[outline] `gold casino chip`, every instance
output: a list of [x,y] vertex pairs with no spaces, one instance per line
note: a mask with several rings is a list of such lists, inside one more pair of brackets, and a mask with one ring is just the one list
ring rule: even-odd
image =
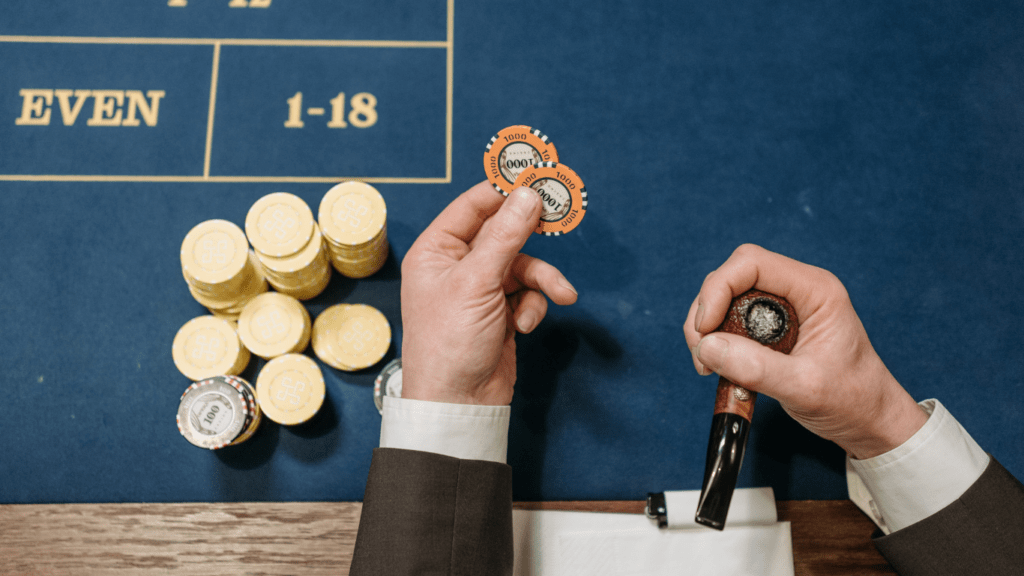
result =
[[260,407],[266,416],[277,423],[285,425],[295,425],[308,421],[318,412],[324,400],[326,388],[322,372],[313,360],[301,354],[286,354],[273,359],[264,366],[257,379],[256,392]]
[[249,241],[257,252],[269,256],[279,258],[296,254],[306,247],[313,235],[314,218],[309,206],[300,198],[287,192],[278,192],[261,197],[250,209],[245,220],[245,230]]
[[244,345],[252,352],[265,359],[269,359],[286,354],[302,352],[308,344],[311,333],[310,317],[304,306],[294,297],[275,292],[267,292],[252,299],[242,311],[238,321],[238,335]]
[[333,186],[324,196],[319,207],[318,219],[321,229],[331,244],[342,247],[355,247],[372,242],[384,229],[387,217],[386,205],[382,196],[374,187],[362,182],[350,181]]
[[236,375],[243,371],[248,364],[251,356],[249,350],[243,346],[232,323],[222,319],[207,315],[194,318],[181,327],[174,339],[172,346],[172,356],[176,366],[182,374],[194,382],[219,375]]
[[362,304],[338,304],[327,309],[318,316],[313,328],[313,347],[316,354],[323,362],[337,369],[347,371],[355,371],[367,368],[377,363],[385,356],[391,345],[391,329],[386,317],[379,311],[371,306]]
[[226,220],[208,220],[197,225],[186,235],[181,248],[181,262],[184,275],[204,287],[214,286],[230,282],[241,275],[247,264],[249,249],[245,235],[238,226]]

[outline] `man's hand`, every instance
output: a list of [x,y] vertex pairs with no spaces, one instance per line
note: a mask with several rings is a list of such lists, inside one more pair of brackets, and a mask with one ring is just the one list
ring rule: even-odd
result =
[[[723,265],[707,277],[688,314],[684,331],[697,371],[705,376],[713,371],[742,386],[777,399],[791,416],[815,434],[835,442],[859,460],[873,457],[899,446],[923,426],[928,418],[887,369],[874,350],[841,282],[830,273],[749,244],[739,247]],[[723,333],[709,334],[723,322],[732,298],[754,287],[787,299],[794,305],[800,324],[799,339],[788,357],[745,338]]]
[[548,311],[545,294],[559,305],[575,303],[577,292],[554,266],[519,252],[539,223],[542,202],[535,192],[525,187],[512,192],[507,199],[484,181],[461,195],[440,214],[411,247],[402,264],[403,368],[403,398],[466,404],[503,405],[511,403],[516,376],[515,333],[531,333]]

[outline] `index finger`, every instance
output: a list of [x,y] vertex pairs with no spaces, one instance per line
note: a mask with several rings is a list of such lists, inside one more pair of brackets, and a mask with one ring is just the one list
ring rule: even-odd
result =
[[483,181],[463,193],[444,209],[425,230],[425,237],[429,233],[443,233],[453,236],[467,244],[471,242],[487,219],[497,212],[505,200],[504,196],[497,192],[488,181]]
[[753,288],[773,294],[789,300],[801,318],[806,318],[815,306],[813,299],[814,289],[828,272],[751,244],[738,247],[724,264],[705,279],[694,305],[693,330],[699,334],[706,334],[720,325],[725,318],[732,299]]

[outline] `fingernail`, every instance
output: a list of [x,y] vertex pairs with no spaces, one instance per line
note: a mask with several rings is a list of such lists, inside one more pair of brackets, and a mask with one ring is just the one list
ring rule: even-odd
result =
[[571,291],[578,296],[577,290],[564,278],[559,278],[558,283],[563,287]]
[[534,313],[529,311],[524,313],[517,319],[517,326],[520,332],[525,333],[531,332],[535,327],[537,321]]
[[509,199],[511,211],[525,221],[532,215],[533,210],[533,206],[536,201],[536,195],[530,188],[522,187],[515,190]]
[[729,345],[726,340],[713,335],[709,335],[702,339],[698,344],[696,348],[696,355],[698,359],[703,365],[712,370],[718,372],[723,365],[729,352]]
[[693,357],[695,368],[700,376],[705,376],[709,375],[712,372],[706,368],[700,361],[697,357],[696,352],[696,346],[694,347],[690,347],[689,349]]
[[699,334],[701,324],[705,313],[705,309],[703,303],[699,303],[698,306],[695,317],[695,324],[694,328]]

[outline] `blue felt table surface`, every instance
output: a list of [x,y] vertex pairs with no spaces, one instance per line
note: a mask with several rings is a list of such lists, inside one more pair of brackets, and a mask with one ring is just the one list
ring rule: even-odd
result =
[[[832,271],[844,282],[878,353],[915,399],[939,398],[982,445],[1018,477],[1024,477],[1024,311],[1021,288],[1024,284],[1024,6],[1015,1],[705,3],[644,0],[628,3],[574,0],[528,9],[509,3],[454,0],[450,183],[446,115],[448,2],[411,0],[274,2],[267,8],[230,9],[226,0],[167,7],[163,2],[19,0],[5,4],[0,50],[0,502],[132,502],[361,499],[381,420],[371,399],[376,368],[352,374],[325,367],[327,402],[314,421],[295,428],[266,423],[249,443],[211,453],[182,440],[173,422],[180,395],[190,382],[173,365],[170,345],[179,327],[205,310],[191,298],[181,274],[179,250],[186,232],[204,219],[223,218],[241,225],[251,204],[266,193],[288,190],[316,207],[331,183],[287,177],[371,176],[387,202],[391,258],[379,275],[355,282],[336,275],[325,293],[307,303],[313,315],[340,301],[377,306],[391,322],[395,341],[386,359],[401,355],[400,262],[419,233],[456,195],[485,177],[481,158],[488,139],[502,127],[521,123],[542,129],[586,183],[591,204],[581,227],[561,238],[533,237],[523,250],[557,265],[580,292],[578,304],[550,311],[535,333],[518,337],[520,375],[513,404],[509,451],[516,500],[641,499],[651,490],[700,488],[716,380],[696,375],[680,328],[703,277],[747,241]],[[772,486],[780,500],[845,498],[843,451],[795,425],[774,400],[761,397],[740,486]],[[25,114],[22,89],[166,90],[157,126],[90,127],[91,99],[71,126],[53,99],[49,126],[15,124]],[[60,44],[40,36],[402,41],[403,47],[222,46],[209,176],[253,177],[252,181],[195,181],[204,174],[213,44]],[[324,106],[339,93],[374,92],[380,119],[373,127],[333,130],[309,116],[302,131],[286,129],[287,99],[300,90],[310,106]],[[102,181],[109,176],[168,176],[168,181]]]

